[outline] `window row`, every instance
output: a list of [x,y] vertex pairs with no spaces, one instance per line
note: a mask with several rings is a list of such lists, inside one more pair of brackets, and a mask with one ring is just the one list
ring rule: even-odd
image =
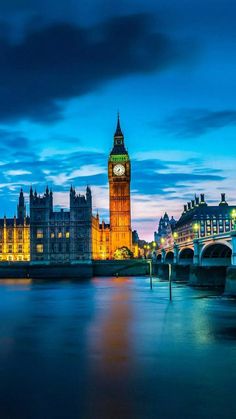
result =
[[[65,238],[69,239],[70,235],[70,232],[68,231],[67,230],[63,236],[63,231],[58,231],[56,235],[55,231],[51,231],[50,234],[50,238],[61,238],[65,237]],[[43,229],[37,229],[36,233],[36,237],[37,239],[41,239],[44,238],[44,233]]]

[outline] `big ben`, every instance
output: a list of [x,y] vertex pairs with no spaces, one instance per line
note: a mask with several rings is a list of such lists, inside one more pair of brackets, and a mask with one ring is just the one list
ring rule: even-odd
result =
[[114,137],[114,142],[112,150],[109,157],[108,166],[109,190],[110,220],[110,231],[111,235],[110,250],[110,257],[112,258],[116,249],[125,246],[132,250],[131,212],[130,195],[131,166],[129,156],[124,143],[124,137],[120,125],[120,120],[118,115],[117,125]]

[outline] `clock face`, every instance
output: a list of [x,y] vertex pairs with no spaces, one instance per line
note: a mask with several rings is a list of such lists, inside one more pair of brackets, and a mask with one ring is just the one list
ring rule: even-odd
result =
[[118,164],[114,166],[113,171],[116,176],[120,176],[124,175],[125,171],[125,167],[121,164]]

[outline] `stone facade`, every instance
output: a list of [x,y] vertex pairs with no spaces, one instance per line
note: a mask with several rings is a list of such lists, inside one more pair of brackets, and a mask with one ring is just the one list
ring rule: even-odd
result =
[[6,218],[0,219],[0,261],[30,261],[30,234],[29,217],[26,216],[26,210],[24,197],[22,189],[20,192],[18,204],[17,209],[17,215],[13,218]]
[[30,190],[30,250],[32,262],[55,263],[69,263],[81,260],[88,260],[92,258],[92,197],[90,187],[86,188],[86,195],[77,195],[74,188],[71,187],[70,194],[70,211],[53,211],[53,193],[47,188],[43,196],[38,195],[36,191]]
[[21,190],[17,209],[18,213],[14,219],[0,219],[0,260],[17,261],[30,261],[39,264],[75,263],[84,260],[112,259],[116,250],[122,247],[126,247],[133,252],[134,256],[138,258],[138,243],[132,243],[130,186],[131,174],[131,164],[128,153],[125,147],[123,134],[121,130],[119,116],[114,137],[113,147],[109,156],[108,163],[109,197],[110,223],[100,222],[99,215],[93,216],[92,211],[92,198],[91,189],[87,187],[85,195],[78,195],[72,186],[70,190],[70,205],[69,210],[54,211],[53,204],[53,192],[47,187],[44,194],[40,196],[31,186],[29,197],[30,217],[26,217],[26,211],[23,191]]
[[224,192],[221,195],[221,200],[218,205],[208,205],[203,194],[191,201],[184,205],[184,211],[175,226],[176,238],[175,243],[180,244],[193,241],[194,238],[199,238],[232,231],[234,226],[234,221],[232,217],[232,212],[235,208],[234,206],[230,206],[226,201]]
[[173,238],[172,234],[175,226],[176,225],[176,221],[173,217],[169,218],[168,214],[165,212],[164,216],[160,218],[160,219],[157,232],[154,232],[154,240],[156,244],[161,248],[162,242],[163,239],[165,241],[165,245],[169,245],[170,247],[173,242]]

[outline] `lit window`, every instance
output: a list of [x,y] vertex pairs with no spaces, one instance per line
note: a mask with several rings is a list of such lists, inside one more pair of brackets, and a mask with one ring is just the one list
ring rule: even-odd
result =
[[58,232],[58,238],[62,238],[62,232]]
[[66,233],[66,238],[69,238],[70,236],[70,234],[68,230]]
[[23,249],[23,247],[24,246],[20,245],[18,247],[18,252],[21,253],[22,253]]
[[51,235],[51,238],[55,238],[55,234],[52,230],[50,237]]
[[43,244],[37,244],[36,247],[36,252],[39,253],[43,253]]
[[39,239],[43,238],[43,230],[41,229],[37,229],[36,235],[37,239]]
[[12,245],[9,245],[8,248],[8,253],[12,253]]
[[19,230],[18,233],[18,239],[21,240],[22,240],[23,236],[23,234],[22,230]]

